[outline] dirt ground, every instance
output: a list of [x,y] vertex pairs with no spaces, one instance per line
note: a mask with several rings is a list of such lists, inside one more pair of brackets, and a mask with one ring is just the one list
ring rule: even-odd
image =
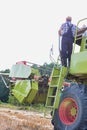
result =
[[13,110],[6,108],[0,108],[0,130],[53,130],[53,127],[51,123],[51,119],[50,115],[46,116],[44,116],[44,113],[33,112],[29,111],[19,110]]

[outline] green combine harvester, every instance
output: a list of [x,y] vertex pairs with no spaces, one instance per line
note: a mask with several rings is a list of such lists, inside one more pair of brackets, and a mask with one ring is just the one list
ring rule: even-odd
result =
[[[39,71],[32,68],[24,61],[20,63],[20,62],[12,66],[12,68],[9,75],[10,83],[11,83],[10,87],[12,87],[12,93],[20,103],[35,103],[33,104],[41,103],[45,104],[46,107],[51,109],[52,121],[53,127],[54,125],[54,130],[87,130],[87,27],[85,27],[82,31],[76,32],[73,49],[73,54],[72,52],[71,58],[70,67],[67,67],[61,66],[61,61],[58,60],[54,65],[51,75],[51,80],[49,84],[48,83],[48,77],[41,77],[37,79],[37,78],[34,77],[40,76],[38,72]],[[3,101],[7,100],[8,95],[9,93],[8,84],[6,80],[4,80],[2,74],[0,77],[1,84],[0,99],[5,100]],[[81,19],[83,20],[78,21],[77,26],[81,23],[87,20],[87,18]],[[76,50],[77,45],[79,47],[79,51],[77,53]],[[8,92],[7,93],[5,97],[4,91]],[[45,78],[47,82],[43,82]]]
[[[51,77],[51,81],[49,85],[48,93],[46,103],[46,107],[52,109],[52,113],[51,111],[52,117],[52,123],[54,127],[54,130],[87,130],[87,27],[84,28],[84,29],[78,32],[76,31],[75,39],[74,43],[73,52],[71,56],[71,58],[70,67],[65,67],[63,66],[59,67],[60,62],[57,62],[54,66]],[[87,18],[84,18],[77,23],[77,28],[78,26],[78,25],[87,20]],[[78,52],[75,51],[76,47],[77,45],[79,48]],[[63,83],[66,81],[69,81],[65,84]],[[87,23],[86,24],[87,26]]]

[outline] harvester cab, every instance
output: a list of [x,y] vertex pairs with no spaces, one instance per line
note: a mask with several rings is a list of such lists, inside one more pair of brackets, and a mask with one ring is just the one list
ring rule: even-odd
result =
[[[51,81],[49,85],[48,93],[46,103],[46,107],[50,108],[52,110],[51,115],[52,113],[52,123],[54,126],[54,130],[87,130],[87,56],[86,58],[87,54],[87,27],[84,27],[86,28],[82,28],[78,33],[76,29],[76,31],[74,43],[73,50],[71,57],[71,60],[70,67],[68,67],[60,66],[58,62],[55,63],[51,76]],[[84,18],[77,23],[77,27],[82,22],[87,20],[87,18]],[[66,80],[69,84],[66,86],[64,83]],[[76,53],[76,47],[78,50]],[[77,48],[78,45],[79,49]],[[87,24],[87,23],[85,24],[86,26]]]
[[[86,70],[87,66],[87,57],[86,59],[87,51],[87,27],[82,28],[79,32],[76,32],[74,44],[73,52],[71,56],[71,60],[70,71],[69,73],[76,76],[80,78],[80,77],[84,76],[83,77],[87,74],[87,68]],[[80,46],[79,47],[79,48],[78,52],[75,52],[76,45]],[[85,19],[80,20],[77,25],[77,27],[79,23],[85,20],[87,21],[86,17]]]

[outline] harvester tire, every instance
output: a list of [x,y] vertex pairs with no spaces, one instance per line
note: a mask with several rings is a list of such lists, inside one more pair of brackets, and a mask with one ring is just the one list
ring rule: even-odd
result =
[[61,95],[61,97],[58,109],[56,109],[54,115],[53,120],[54,130],[87,130],[87,86],[75,84],[70,87],[65,88],[63,91]]

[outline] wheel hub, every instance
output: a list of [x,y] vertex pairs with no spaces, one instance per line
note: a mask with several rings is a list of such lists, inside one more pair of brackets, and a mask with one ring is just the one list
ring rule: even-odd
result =
[[75,119],[76,120],[78,113],[78,106],[75,100],[71,98],[65,98],[61,103],[59,109],[59,116],[61,121],[66,125],[72,125],[70,124],[74,123]]

